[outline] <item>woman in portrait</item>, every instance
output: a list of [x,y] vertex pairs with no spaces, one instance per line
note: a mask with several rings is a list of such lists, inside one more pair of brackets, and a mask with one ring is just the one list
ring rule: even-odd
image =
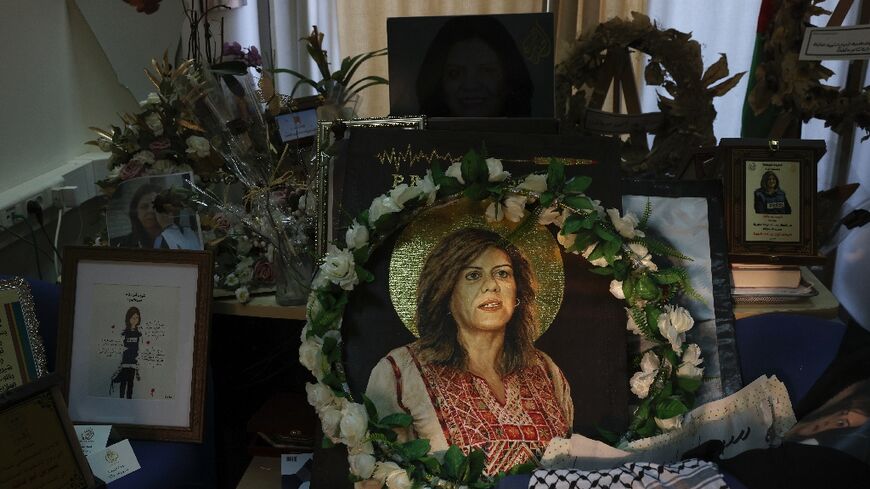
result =
[[203,249],[202,244],[195,230],[190,226],[182,222],[179,210],[170,204],[160,206],[156,206],[156,218],[162,229],[160,235],[155,239],[153,247],[165,249],[183,249],[194,250]]
[[771,171],[766,171],[762,176],[760,183],[759,188],[754,191],[754,208],[756,213],[761,214],[791,214],[791,208],[784,191],[780,189],[779,180],[775,172]]
[[537,283],[529,262],[517,248],[496,233],[484,229],[464,228],[448,235],[437,244],[423,265],[417,289],[416,323],[420,335],[417,341],[392,351],[379,361],[371,373],[366,393],[381,413],[404,412],[413,417],[411,429],[399,433],[402,439],[425,438],[430,440],[432,452],[443,452],[450,445],[457,445],[467,453],[470,449],[481,449],[487,454],[486,473],[493,474],[541,455],[551,438],[568,436],[573,422],[573,406],[568,385],[559,367],[544,353],[532,346],[539,327],[536,301]]
[[463,16],[450,19],[441,27],[428,49],[416,80],[416,90],[421,112],[429,116],[487,117],[527,117],[531,115],[531,100],[534,88],[528,69],[514,39],[500,21],[491,16]]
[[120,382],[120,398],[132,399],[134,380],[141,380],[138,369],[138,361],[139,345],[142,334],[139,330],[139,326],[141,321],[141,315],[138,307],[130,307],[126,313],[125,320],[125,328],[121,333],[123,340],[124,349],[122,354],[122,358],[118,373],[116,374],[115,379]]
[[131,199],[128,210],[128,215],[131,227],[131,233],[111,241],[113,246],[137,248],[153,248],[155,241],[160,235],[164,227],[158,222],[156,209],[154,207],[154,200],[162,189],[154,184],[146,183],[138,188]]

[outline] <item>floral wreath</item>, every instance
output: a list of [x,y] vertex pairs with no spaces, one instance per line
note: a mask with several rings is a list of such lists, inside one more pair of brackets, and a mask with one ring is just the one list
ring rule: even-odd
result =
[[[453,445],[440,457],[430,454],[430,440],[420,439],[399,443],[394,428],[411,426],[412,417],[405,413],[378,413],[373,403],[364,396],[359,404],[349,391],[342,362],[341,323],[350,292],[361,282],[371,282],[375,278],[364,266],[375,246],[422,210],[441,200],[464,197],[479,201],[490,200],[485,214],[489,220],[525,221],[560,228],[557,239],[567,252],[583,255],[594,266],[593,273],[613,277],[609,292],[626,303],[628,329],[647,340],[648,347],[637,360],[640,369],[630,380],[631,391],[640,399],[627,432],[620,439],[624,442],[679,428],[682,416],[694,405],[694,394],[702,383],[700,347],[684,344],[686,333],[695,323],[686,309],[669,303],[679,290],[697,298],[684,268],[657,266],[654,257],[666,256],[689,260],[675,249],[643,233],[652,209],[648,203],[641,219],[630,213],[621,216],[617,209],[604,209],[585,193],[592,181],[585,175],[566,180],[563,161],[552,159],[545,174],[531,174],[514,181],[499,161],[471,151],[444,171],[436,164],[412,185],[402,184],[375,198],[368,209],[362,211],[348,228],[343,248],[331,243],[313,283],[307,306],[307,323],[301,334],[300,362],[312,372],[318,382],[305,385],[309,402],[315,407],[322,424],[325,444],[340,443],[347,445],[352,480],[376,479],[391,489],[416,487],[491,488],[505,472],[491,477],[483,474],[485,454],[478,449],[466,454]],[[534,463],[517,465],[507,473],[522,473],[534,469]]]
[[712,84],[728,76],[727,58],[723,53],[718,61],[703,71],[700,46],[690,35],[673,29],[661,30],[645,15],[632,11],[632,20],[615,18],[598,25],[595,30],[577,40],[571,52],[565,60],[557,66],[555,79],[556,107],[563,111],[562,118],[582,129],[583,117],[599,79],[604,75],[606,52],[631,48],[651,56],[644,72],[645,82],[649,85],[662,86],[672,98],[660,94],[658,105],[664,117],[662,125],[654,130],[655,138],[651,152],[624,152],[622,168],[631,173],[677,174],[698,148],[717,143],[713,131],[713,122],[716,116],[712,98],[728,93],[739,81],[745,73],[740,73],[714,86]]
[[836,133],[842,134],[855,124],[866,132],[861,141],[870,139],[870,87],[866,86],[854,95],[820,83],[835,74],[818,61],[803,61],[798,59],[805,30],[813,16],[832,13],[818,6],[823,0],[785,0],[777,11],[768,31],[763,47],[764,61],[758,64],[754,76],[756,83],[749,95],[749,104],[757,116],[773,105],[782,109],[805,122],[812,118],[820,119]]

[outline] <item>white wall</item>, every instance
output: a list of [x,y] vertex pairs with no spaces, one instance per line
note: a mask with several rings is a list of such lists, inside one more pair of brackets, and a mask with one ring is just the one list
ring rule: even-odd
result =
[[0,64],[3,68],[0,80],[0,192],[62,165],[71,159],[94,148],[82,144],[95,135],[87,126],[103,127],[118,122],[117,112],[134,111],[138,105],[129,92],[120,85],[101,48],[72,0],[0,0]]

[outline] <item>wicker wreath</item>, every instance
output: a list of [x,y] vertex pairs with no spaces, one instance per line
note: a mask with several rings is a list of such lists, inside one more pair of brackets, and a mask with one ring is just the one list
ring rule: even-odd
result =
[[780,108],[795,119],[799,119],[805,122],[812,118],[820,119],[836,133],[843,134],[855,124],[866,132],[862,140],[870,139],[870,90],[866,86],[857,93],[848,93],[820,82],[835,74],[818,61],[800,61],[799,57],[803,36],[811,17],[831,13],[817,5],[822,0],[784,0],[769,27],[763,49],[762,62],[758,65],[754,74],[756,84],[749,96],[749,104],[757,116],[771,106]]
[[623,169],[630,174],[653,173],[659,176],[676,176],[699,147],[716,143],[712,125],[716,115],[713,103],[713,97],[724,95],[738,83],[744,73],[740,73],[713,86],[717,82],[728,76],[727,58],[724,54],[704,72],[700,46],[690,35],[673,29],[661,30],[644,15],[633,11],[631,20],[615,18],[601,24],[593,31],[577,40],[569,56],[556,69],[556,104],[562,118],[582,131],[583,117],[595,89],[608,74],[602,69],[608,52],[630,48],[648,55],[650,59],[644,71],[644,78],[647,85],[662,86],[670,97],[660,94],[658,105],[663,114],[663,123],[653,131],[655,138],[651,152],[624,152],[622,160]]

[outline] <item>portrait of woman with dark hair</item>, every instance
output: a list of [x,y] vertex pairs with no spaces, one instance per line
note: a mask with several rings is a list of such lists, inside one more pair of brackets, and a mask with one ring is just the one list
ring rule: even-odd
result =
[[416,79],[416,92],[421,112],[428,116],[482,117],[527,117],[532,115],[532,99],[534,87],[528,68],[514,38],[501,22],[492,15],[454,17],[444,23],[429,46]]
[[124,350],[123,350],[121,363],[112,381],[120,383],[120,398],[132,399],[134,379],[140,380],[138,360],[139,345],[142,334],[139,330],[141,319],[141,313],[137,307],[130,307],[127,311],[125,317],[125,328],[122,332]]
[[769,170],[763,174],[760,181],[759,188],[754,191],[754,208],[756,213],[761,214],[791,214],[792,211],[785,193],[780,187],[779,179],[776,173]]
[[153,204],[155,199],[162,189],[158,186],[150,183],[146,183],[138,188],[133,195],[129,203],[128,214],[131,230],[129,234],[110,241],[112,246],[139,248],[152,248],[156,239],[161,233],[163,228],[157,218],[157,214]]
[[173,185],[168,181],[163,181],[153,178],[137,187],[126,208],[126,216],[129,220],[130,232],[120,236],[112,237],[110,224],[110,246],[133,248],[196,249],[203,249],[202,242],[197,231],[199,227],[190,225],[190,216],[181,217],[179,207],[165,203],[159,203],[161,193]]
[[402,439],[426,438],[430,440],[432,453],[444,452],[450,444],[467,451],[481,448],[487,455],[485,473],[494,474],[530,459],[538,460],[551,438],[568,436],[573,422],[573,405],[568,384],[562,372],[549,356],[535,348],[533,342],[540,329],[536,298],[537,281],[530,262],[517,247],[493,231],[468,227],[449,233],[435,245],[421,269],[416,294],[416,323],[420,339],[389,352],[371,371],[366,393],[381,413],[405,412],[413,418],[412,427],[399,433]]

